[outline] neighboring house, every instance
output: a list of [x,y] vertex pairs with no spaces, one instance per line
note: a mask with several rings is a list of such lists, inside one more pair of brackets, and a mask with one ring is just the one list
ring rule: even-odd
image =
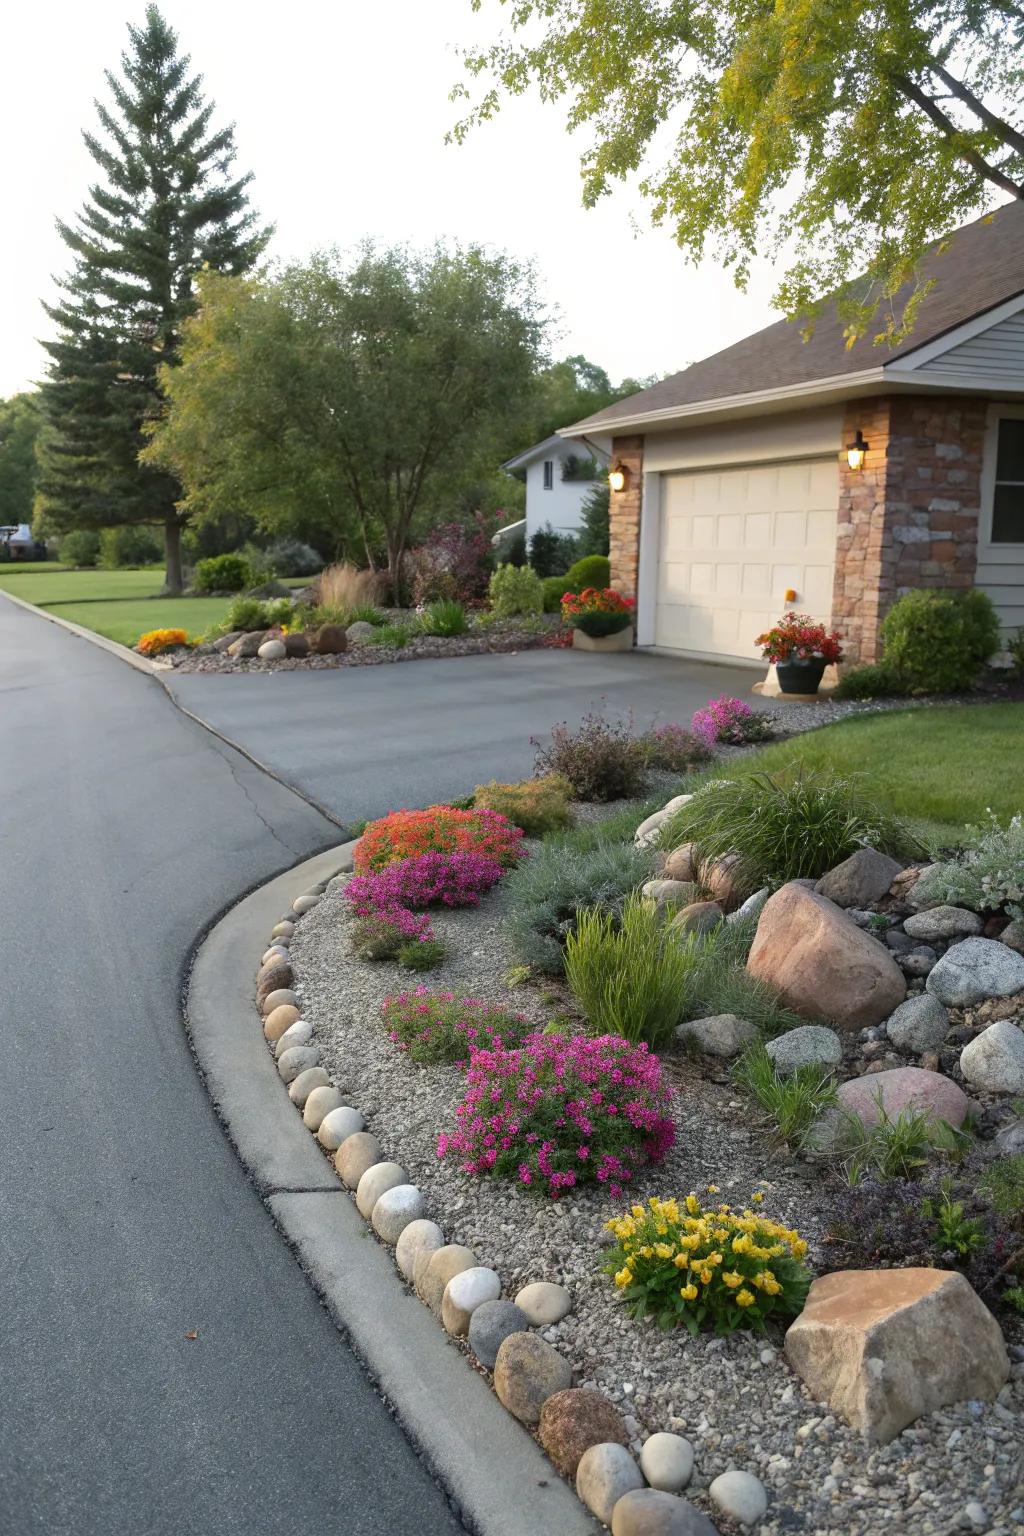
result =
[[880,623],[893,601],[909,588],[981,588],[993,598],[1005,633],[1024,625],[1024,205],[1018,202],[958,231],[924,261],[925,277],[932,282],[908,339],[891,350],[864,338],[848,349],[834,307],[823,313],[807,343],[795,322],[782,321],[564,430],[570,441],[611,433],[611,468],[622,470],[623,488],[611,492],[612,584],[637,600],[637,643],[710,658],[754,659],[754,637],[788,607],[808,612],[842,631],[849,660],[873,661],[880,654]]
[[45,544],[37,543],[28,524],[0,526],[0,543],[6,546],[12,561],[46,559]]
[[602,437],[570,442],[557,433],[506,462],[502,466],[508,473],[525,473],[526,493],[526,530],[527,548],[534,534],[549,524],[557,533],[576,533],[582,525],[582,504],[595,482],[606,476],[610,441]]

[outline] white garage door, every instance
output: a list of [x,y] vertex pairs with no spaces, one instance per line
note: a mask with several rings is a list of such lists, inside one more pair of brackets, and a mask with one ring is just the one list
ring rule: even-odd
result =
[[[838,499],[838,462],[832,457],[673,473],[662,477],[660,537],[655,624],[655,644],[698,654],[748,659],[759,655],[753,640],[789,606],[827,623],[831,610]],[[785,604],[787,588],[796,590],[796,600]]]

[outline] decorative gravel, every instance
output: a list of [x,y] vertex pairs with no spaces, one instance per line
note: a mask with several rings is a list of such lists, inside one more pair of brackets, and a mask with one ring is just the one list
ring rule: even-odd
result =
[[[292,947],[304,1017],[312,1023],[325,1067],[380,1140],[384,1158],[398,1160],[426,1197],[427,1214],[501,1275],[507,1297],[532,1280],[561,1281],[572,1295],[573,1309],[560,1324],[541,1330],[572,1362],[578,1386],[596,1386],[623,1409],[637,1450],[646,1433],[671,1429],[692,1439],[697,1466],[689,1494],[711,1511],[703,1490],[730,1466],[757,1473],[770,1491],[769,1511],[758,1531],[874,1532],[897,1527],[912,1536],[965,1530],[1007,1536],[1024,1526],[1024,1349],[1012,1345],[1013,1375],[995,1405],[965,1404],[929,1415],[886,1446],[868,1451],[859,1436],[809,1397],[780,1354],[782,1335],[696,1338],[632,1322],[617,1303],[611,1281],[599,1271],[605,1219],[622,1205],[595,1191],[552,1203],[508,1184],[462,1175],[455,1162],[436,1158],[437,1133],[451,1126],[463,1086],[459,1068],[416,1066],[391,1045],[379,1017],[386,995],[422,984],[518,1009],[540,1024],[568,1003],[563,989],[508,988],[502,978],[517,961],[503,930],[501,887],[474,909],[431,916],[435,932],[450,948],[443,967],[422,976],[352,958],[341,878],[299,926]],[[723,1197],[740,1204],[761,1188],[766,1214],[798,1227],[811,1244],[810,1260],[824,1270],[830,1266],[820,1243],[825,1210],[813,1169],[767,1143],[724,1075],[714,1082],[683,1057],[665,1062],[675,1086],[676,1147],[659,1167],[636,1175],[630,1198],[685,1193],[714,1182]],[[865,706],[810,706],[815,724]]]

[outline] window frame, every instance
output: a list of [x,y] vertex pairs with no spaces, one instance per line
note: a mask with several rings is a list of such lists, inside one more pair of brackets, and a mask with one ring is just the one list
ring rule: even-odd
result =
[[1024,539],[995,541],[993,537],[995,508],[995,499],[999,428],[1000,421],[1005,419],[1024,420],[1024,402],[992,402],[989,406],[983,458],[981,485],[981,515],[979,533],[979,546],[994,556],[1009,550],[1024,550]]
[[542,488],[547,491],[554,489],[554,459],[542,461]]

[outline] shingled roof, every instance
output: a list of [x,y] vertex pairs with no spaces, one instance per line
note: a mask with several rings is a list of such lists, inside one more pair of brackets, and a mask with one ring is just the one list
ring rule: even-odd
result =
[[[906,360],[916,350],[1024,291],[1024,203],[1017,201],[957,231],[941,249],[933,248],[922,264],[924,275],[936,284],[922,302],[912,333],[900,345],[890,349],[873,345],[870,336],[847,348],[843,335],[844,325],[832,304],[819,317],[811,339],[802,341],[799,322],[782,320],[636,394],[623,399],[565,430],[571,434],[614,429],[616,425],[641,417],[768,390],[802,386]],[[910,291],[909,286],[895,301],[897,310]]]

